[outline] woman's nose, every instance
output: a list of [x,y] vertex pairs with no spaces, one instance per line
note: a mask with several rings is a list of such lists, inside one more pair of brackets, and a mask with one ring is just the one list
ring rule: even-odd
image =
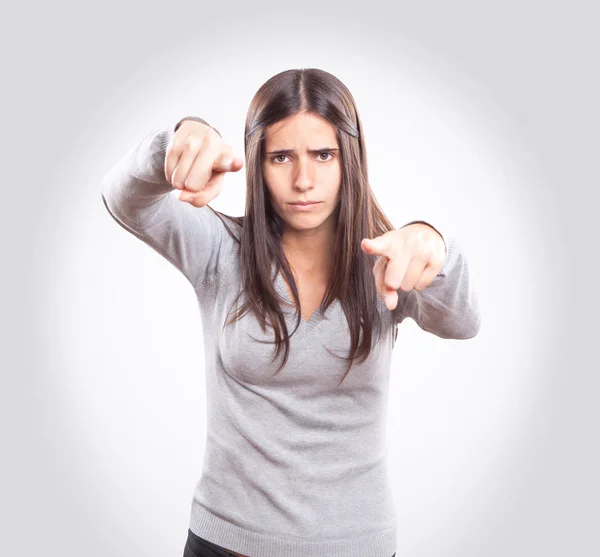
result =
[[298,189],[306,189],[311,187],[313,183],[312,171],[309,162],[306,160],[300,160],[298,163],[298,167],[296,173],[295,182],[294,186]]

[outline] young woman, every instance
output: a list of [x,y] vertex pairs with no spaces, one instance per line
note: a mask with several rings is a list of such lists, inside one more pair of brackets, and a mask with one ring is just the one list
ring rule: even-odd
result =
[[244,217],[231,217],[215,211],[207,204],[220,193],[226,171],[238,172],[244,165],[214,128],[198,117],[188,117],[144,137],[110,170],[103,182],[103,203],[116,221],[174,264],[194,287],[202,317],[207,397],[207,439],[202,475],[195,489],[184,556],[315,557],[392,557],[396,550],[396,515],[386,467],[386,425],[390,363],[398,325],[409,316],[424,330],[448,339],[471,339],[480,329],[480,314],[464,254],[455,238],[443,236],[430,224],[416,220],[396,230],[378,205],[368,182],[366,149],[359,115],[352,95],[339,79],[319,69],[298,69],[277,74],[260,87],[249,108],[245,128],[246,202]]

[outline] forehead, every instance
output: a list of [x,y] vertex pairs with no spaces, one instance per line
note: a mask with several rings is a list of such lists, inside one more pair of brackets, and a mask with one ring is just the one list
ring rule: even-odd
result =
[[305,145],[311,146],[314,142],[320,143],[326,141],[329,146],[337,145],[337,131],[335,127],[323,117],[310,113],[298,113],[288,118],[271,125],[264,132],[265,141],[269,147],[276,148],[293,148]]

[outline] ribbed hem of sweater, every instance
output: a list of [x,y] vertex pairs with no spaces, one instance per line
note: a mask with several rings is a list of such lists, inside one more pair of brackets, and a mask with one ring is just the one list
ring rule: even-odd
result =
[[309,541],[272,537],[250,531],[237,526],[214,515],[204,507],[193,502],[189,528],[194,534],[220,546],[251,557],[343,557],[355,556],[366,557],[392,557],[396,551],[397,533],[397,524],[375,535],[357,538],[351,537],[339,540]]

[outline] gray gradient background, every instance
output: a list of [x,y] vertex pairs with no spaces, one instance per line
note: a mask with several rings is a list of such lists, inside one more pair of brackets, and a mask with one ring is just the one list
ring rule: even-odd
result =
[[[103,175],[141,136],[191,113],[208,118],[242,156],[244,119],[251,97],[265,80],[288,67],[318,67],[334,73],[351,89],[364,122],[372,187],[393,223],[423,218],[456,235],[466,253],[484,317],[480,335],[469,341],[442,340],[405,321],[394,353],[389,422],[389,468],[398,510],[398,557],[598,555],[598,432],[597,295],[597,228],[594,224],[598,184],[598,43],[592,3],[570,2],[569,8],[538,2],[440,2],[388,4],[374,1],[362,4],[263,2],[252,6],[197,3],[41,4],[7,8],[0,36],[5,77],[2,96],[4,190],[2,208],[2,426],[0,554],[9,555],[176,557],[182,555],[193,488],[200,475],[205,440],[204,379],[200,316],[191,287],[175,268],[118,226],[104,209],[99,192]],[[243,213],[245,170],[229,177],[214,207],[234,215]]]

